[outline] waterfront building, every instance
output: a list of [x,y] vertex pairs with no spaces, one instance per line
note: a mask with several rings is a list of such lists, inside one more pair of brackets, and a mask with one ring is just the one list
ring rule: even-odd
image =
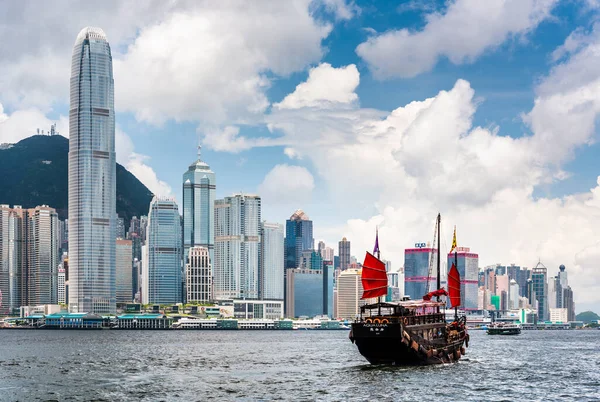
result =
[[296,210],[292,216],[286,221],[286,228],[285,247],[284,251],[285,255],[285,269],[296,268],[300,267],[301,265],[302,252],[306,250],[314,250],[313,223],[305,213],[301,210]]
[[328,292],[326,283],[330,275],[324,275],[323,270],[300,268],[287,270],[286,287],[285,313],[287,317],[291,318],[304,316],[313,317],[318,315],[327,314],[329,309],[327,305],[328,301],[328,297],[324,297]]
[[548,296],[547,273],[547,268],[539,261],[538,264],[532,269],[531,278],[531,291],[530,302],[533,304],[532,298],[537,302],[538,317],[540,321],[545,321],[549,319],[548,304]]
[[351,262],[351,242],[344,237],[338,244],[338,252],[340,259],[340,267],[342,271],[348,269]]
[[263,221],[261,227],[260,280],[260,298],[271,300],[284,300],[284,232],[283,225],[275,223],[271,223]]
[[261,199],[258,195],[237,194],[215,201],[215,241],[214,264],[214,295],[216,300],[223,300],[243,298],[252,299],[259,299],[259,280],[261,212]]
[[337,290],[336,295],[336,305],[335,318],[342,320],[347,319],[351,320],[356,318],[360,311],[360,307],[368,303],[375,302],[376,299],[361,299],[363,292],[363,290],[361,278],[362,270],[349,268],[346,270],[341,272],[337,279],[336,286]]
[[568,310],[565,308],[549,308],[549,318],[552,323],[566,323],[570,321],[568,317]]
[[182,302],[182,270],[181,265],[182,253],[181,222],[177,203],[171,198],[155,196],[151,202],[148,217],[147,243],[142,248],[142,303],[169,304]]
[[124,314],[116,317],[118,325],[116,329],[167,329],[171,328],[174,319],[165,315],[159,314]]
[[183,239],[184,255],[186,259],[188,255],[188,250],[192,247],[204,247],[209,250],[210,260],[210,264],[214,263],[215,214],[214,210],[216,186],[216,179],[215,174],[207,163],[203,162],[201,158],[201,147],[198,145],[198,157],[196,161],[189,166],[187,171],[183,175]]
[[59,220],[55,210],[47,206],[39,206],[35,208],[25,209],[17,205],[12,208],[7,205],[0,205],[0,314],[6,314],[13,313],[22,306],[53,304],[58,303],[58,268],[60,261]]
[[116,299],[117,303],[124,303],[131,302],[133,299],[132,289],[133,285],[132,283],[133,277],[132,269],[133,265],[132,254],[132,240],[117,239],[116,242]]
[[233,306],[233,316],[237,319],[261,319],[276,320],[284,318],[284,304],[283,300],[247,300],[235,299],[232,300]]
[[[456,250],[458,264],[457,269],[460,275],[461,297],[461,306],[465,311],[473,310],[477,310],[478,298],[478,281],[479,265],[478,254],[472,253],[468,247],[457,247]],[[455,258],[455,252],[448,254],[447,259],[448,266],[450,268]],[[502,288],[508,295],[508,276],[506,276],[506,280],[505,287]]]
[[[435,267],[437,256],[437,249],[422,247],[424,248],[416,247],[418,248],[405,249],[405,259],[404,263],[405,281],[405,296],[410,296],[411,299],[420,299],[430,291],[434,290],[436,285],[437,277],[436,269],[430,269],[431,262]],[[429,287],[428,284],[428,277],[429,279]]]
[[213,300],[212,291],[212,270],[209,249],[206,247],[194,246],[189,248],[186,266],[186,285],[187,297],[186,299],[188,303],[206,303]]
[[57,282],[57,301],[59,304],[63,304],[67,303],[66,297],[65,284],[65,269],[61,267],[63,265],[59,265],[58,271]]
[[86,27],[78,35],[74,45],[71,69],[70,96],[68,208],[69,224],[70,265],[69,308],[71,312],[88,312],[107,314],[116,312],[115,270],[116,252],[116,174],[115,141],[114,86],[111,50],[105,34],[101,29]]

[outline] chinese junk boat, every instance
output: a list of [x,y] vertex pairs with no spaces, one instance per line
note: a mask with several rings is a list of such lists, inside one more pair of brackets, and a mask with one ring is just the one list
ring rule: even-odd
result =
[[[448,276],[449,293],[440,286],[440,247],[439,243],[440,223],[440,214],[437,219],[437,289],[424,296],[422,300],[411,300],[391,303],[381,302],[380,297],[387,294],[387,276],[384,264],[379,257],[378,234],[373,255],[367,252],[362,269],[363,299],[379,298],[377,303],[369,304],[361,307],[360,316],[352,325],[349,337],[352,342],[356,344],[360,353],[372,364],[409,365],[425,365],[456,362],[465,354],[465,346],[468,346],[469,336],[466,329],[466,318],[457,316],[457,308],[460,303],[460,279],[456,264],[456,257]],[[455,320],[449,324],[445,320],[445,301],[440,301],[441,296],[449,296],[451,306],[455,308]],[[456,246],[456,232],[454,232],[453,250]]]

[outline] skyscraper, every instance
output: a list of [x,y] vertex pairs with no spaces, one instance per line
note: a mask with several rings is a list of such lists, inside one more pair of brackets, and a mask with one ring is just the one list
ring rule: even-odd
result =
[[209,258],[209,250],[205,247],[194,246],[189,249],[186,267],[186,299],[188,303],[195,302],[205,303],[213,300],[212,291],[212,281],[213,283],[211,264]]
[[532,269],[531,280],[531,293],[530,302],[533,306],[535,300],[537,301],[538,317],[539,321],[545,321],[549,318],[548,303],[547,268],[540,262]]
[[151,202],[148,217],[148,224],[146,245],[142,247],[142,299],[144,304],[153,303],[161,304],[178,303],[182,301],[181,291],[182,287],[182,255],[181,222],[177,203],[171,198],[155,196]]
[[120,217],[117,214],[117,225],[116,234],[117,238],[125,239],[125,228],[124,219]]
[[0,314],[7,314],[15,311],[21,306],[27,306],[43,304],[56,304],[58,300],[58,266],[60,261],[59,250],[59,223],[56,211],[52,208],[44,206],[28,209],[24,209],[19,206],[11,208],[7,205],[0,205]]
[[270,300],[284,300],[284,238],[283,225],[264,221],[261,228],[261,254],[260,277],[261,285],[260,298]]
[[225,300],[241,298],[252,299],[259,299],[259,278],[261,209],[261,199],[258,195],[236,194],[229,197],[215,201],[215,238],[214,269],[214,295],[216,300]]
[[133,301],[132,283],[133,277],[132,273],[133,269],[132,244],[131,240],[116,239],[116,301],[119,303],[125,303]]
[[302,252],[308,250],[314,250],[313,223],[305,213],[301,210],[296,210],[292,216],[286,221],[285,254],[285,269],[300,267],[302,256]]
[[[478,277],[479,273],[478,254],[472,253],[468,247],[457,247],[457,258],[458,262],[457,269],[460,275],[461,293],[461,307],[466,310],[477,310],[478,306]],[[509,289],[509,276],[508,278],[506,267],[502,267],[502,269],[496,271],[496,278],[501,275],[505,276],[502,283],[502,290],[508,294]],[[447,264],[449,270],[455,258],[454,252],[447,255]],[[496,292],[498,285],[496,282],[496,288],[492,289],[492,293],[501,296],[501,292]],[[509,302],[505,299],[505,306]]]
[[114,85],[111,50],[104,32],[98,28],[86,27],[77,35],[73,51],[70,84],[69,141],[69,182],[68,186],[70,279],[69,290],[69,309],[74,312],[90,312],[103,314],[116,312],[115,276],[116,250],[116,172],[115,147]]
[[198,159],[190,165],[188,169],[183,175],[183,217],[184,259],[187,259],[189,248],[194,246],[205,247],[209,250],[211,264],[214,264],[214,208],[216,185],[215,173],[210,169],[209,165],[201,160],[201,147],[198,147]]
[[[430,271],[430,265],[433,257],[434,264],[437,256],[437,249],[431,248],[418,248],[405,249],[405,260],[404,264],[405,276],[405,290],[404,295],[409,296],[413,299],[419,299],[427,293],[435,288],[437,277],[437,271],[434,265]],[[428,277],[429,279],[429,288],[428,285]]]
[[351,257],[351,243],[344,237],[338,244],[338,250],[340,261],[340,269],[345,270],[349,268]]

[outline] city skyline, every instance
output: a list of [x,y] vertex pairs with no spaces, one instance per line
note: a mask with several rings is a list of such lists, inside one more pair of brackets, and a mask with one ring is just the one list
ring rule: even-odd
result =
[[[0,84],[0,141],[13,143],[56,120],[61,135],[69,135],[68,72],[70,48],[66,46],[83,26],[101,26],[112,40],[117,96],[116,157],[156,193],[174,195],[182,206],[181,172],[186,168],[173,160],[190,160],[199,136],[208,162],[220,175],[218,198],[241,190],[259,194],[265,200],[264,219],[278,223],[294,209],[303,208],[319,225],[314,237],[332,245],[344,236],[352,240],[354,250],[369,250],[373,228],[380,226],[383,258],[400,262],[403,249],[414,242],[430,240],[429,226],[440,209],[448,225],[442,229],[444,239],[450,239],[450,226],[457,223],[462,241],[480,252],[482,267],[501,260],[531,266],[541,258],[550,266],[568,265],[579,306],[598,309],[596,265],[600,262],[600,248],[594,231],[599,222],[596,108],[595,84],[600,78],[594,69],[598,39],[594,23],[598,10],[586,2],[525,2],[520,6],[507,2],[488,14],[463,2],[433,2],[427,7],[399,8],[377,1],[377,14],[360,2],[310,2],[293,9],[283,6],[192,5],[188,10],[189,20],[182,20],[181,4],[137,4],[133,14],[123,14],[113,3],[89,13],[91,5],[56,28],[49,19],[37,18],[44,35],[34,39],[26,34],[36,13],[43,16],[51,6],[58,15],[69,15],[64,5],[43,5],[36,11],[10,14],[16,25],[2,45],[7,79]],[[479,31],[477,43],[442,37],[443,27],[452,27],[456,21],[472,21]],[[254,37],[242,20],[259,15],[271,15],[275,25],[261,26]],[[229,17],[233,27],[227,36],[221,26],[201,17],[218,12]],[[42,69],[20,69],[37,59],[48,61]],[[160,39],[165,51],[157,54],[151,44]],[[505,19],[507,15],[520,16],[516,25]],[[441,46],[423,46],[430,38]],[[403,59],[396,55],[407,53],[416,57]],[[391,50],[381,48],[389,38]],[[277,40],[265,41],[275,31]],[[222,68],[230,63],[239,69]]]

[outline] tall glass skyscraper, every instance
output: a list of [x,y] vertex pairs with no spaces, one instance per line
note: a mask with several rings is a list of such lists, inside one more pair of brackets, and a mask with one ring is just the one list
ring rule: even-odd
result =
[[184,258],[187,259],[189,248],[194,246],[201,247],[206,247],[209,251],[210,259],[210,263],[214,264],[214,208],[216,185],[215,173],[210,169],[209,165],[201,160],[201,147],[198,147],[198,159],[193,163],[183,175],[183,233]]
[[344,237],[338,244],[338,252],[340,260],[340,270],[347,270],[350,264],[351,250],[351,242]]
[[[405,249],[405,260],[404,264],[405,274],[405,295],[411,297],[411,299],[421,299],[428,291],[427,281],[429,276],[429,291],[435,290],[437,277],[437,272],[435,264],[435,260],[437,257],[437,249],[431,248],[413,248],[411,249]],[[430,274],[429,270],[430,266],[430,261],[433,256],[434,260],[434,265]]]
[[69,140],[69,174],[68,187],[70,280],[69,291],[69,309],[74,312],[90,312],[104,314],[116,312],[116,293],[115,289],[116,261],[116,172],[115,149],[114,85],[111,50],[104,32],[99,28],[86,27],[78,34],[73,51],[70,83]]
[[216,300],[225,300],[242,298],[259,299],[259,264],[260,260],[261,198],[256,195],[236,194],[230,197],[215,201],[215,238],[214,295]]
[[301,267],[302,256],[302,252],[308,250],[314,250],[313,223],[305,213],[301,210],[297,210],[286,222],[285,253],[285,268],[297,268]]
[[145,252],[142,258],[142,300],[144,304],[154,303],[163,304],[178,303],[182,301],[182,256],[181,221],[177,204],[172,198],[154,197],[151,203],[148,218],[147,239],[146,244],[143,248]]
[[261,232],[261,257],[260,276],[261,288],[260,297],[263,299],[280,300],[284,300],[284,238],[283,225],[275,223],[269,223],[265,221],[262,223]]

